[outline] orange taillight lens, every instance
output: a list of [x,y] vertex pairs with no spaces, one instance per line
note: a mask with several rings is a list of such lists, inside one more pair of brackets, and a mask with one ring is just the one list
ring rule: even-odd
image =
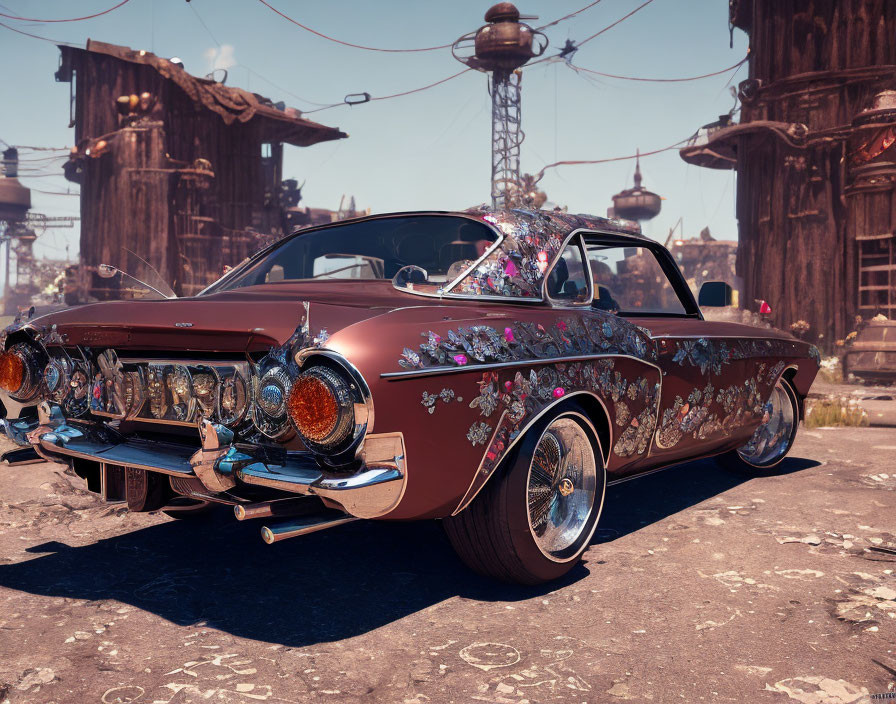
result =
[[290,392],[287,403],[288,413],[303,437],[314,442],[320,442],[326,439],[336,427],[339,416],[339,406],[332,389],[320,378],[308,375],[300,375],[295,381]]
[[22,387],[24,383],[26,374],[25,363],[21,356],[12,351],[4,351],[0,356],[0,389],[12,394],[17,393]]
[[354,423],[353,404],[348,384],[341,376],[331,369],[322,366],[312,368],[297,376],[292,385],[287,400],[287,412],[303,440],[322,449],[336,448],[350,436]]

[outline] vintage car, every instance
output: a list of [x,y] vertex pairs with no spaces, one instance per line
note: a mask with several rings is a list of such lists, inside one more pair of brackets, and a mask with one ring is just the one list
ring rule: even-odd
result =
[[239,520],[263,518],[262,537],[269,543],[359,519],[402,520],[440,519],[459,557],[474,570],[503,580],[530,584],[556,579],[577,563],[595,533],[608,485],[695,458],[715,456],[762,473],[777,465],[791,448],[807,393],[820,365],[817,349],[780,332],[706,321],[667,249],[616,221],[544,211],[469,211],[381,214],[302,230],[250,258],[193,298],[104,302],[64,311],[8,328],[0,364],[6,433],[22,448],[3,455],[9,465],[45,460],[66,463],[107,501],[126,501],[129,509],[189,516],[212,504],[230,504]]

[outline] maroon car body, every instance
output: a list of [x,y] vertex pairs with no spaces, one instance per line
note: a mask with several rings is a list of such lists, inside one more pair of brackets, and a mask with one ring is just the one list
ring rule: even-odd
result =
[[[414,213],[377,216],[301,231],[241,266],[195,298],[106,302],[60,312],[7,330],[5,348],[24,361],[23,387],[3,392],[7,434],[24,448],[5,457],[11,464],[41,459],[68,462],[109,500],[127,500],[133,510],[183,510],[209,502],[234,504],[238,517],[287,517],[265,527],[268,542],[356,518],[416,520],[462,517],[524,451],[526,435],[563,411],[584,429],[596,456],[590,513],[573,552],[582,553],[598,520],[605,485],[690,459],[729,453],[754,443],[771,416],[774,389],[785,387],[794,400],[791,436],[818,365],[818,350],[781,332],[705,320],[673,261],[662,247],[614,221],[552,212],[478,210],[459,213]],[[313,439],[292,416],[310,408],[293,388],[295,380],[313,368],[320,372],[311,382],[335,394],[341,438]],[[378,240],[391,243],[384,251],[345,251],[352,243]],[[788,451],[792,437],[773,454],[749,465],[772,466]],[[567,569],[569,560],[542,547],[543,556]],[[297,507],[297,496],[311,497],[320,512]],[[558,476],[554,489],[582,497]],[[556,576],[556,570],[539,577],[503,577],[528,582]]]

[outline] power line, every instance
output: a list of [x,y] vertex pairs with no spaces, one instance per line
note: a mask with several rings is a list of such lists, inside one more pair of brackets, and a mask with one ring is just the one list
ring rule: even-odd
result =
[[327,107],[333,105],[338,105],[341,103],[331,104],[327,104],[311,101],[289,91],[248,66],[240,63],[235,65],[234,67],[240,67],[246,69],[249,73],[268,84],[277,90],[305,103],[319,107]]
[[0,12],[0,16],[10,19],[19,21],[43,23],[60,23],[81,21],[95,18],[110,13],[131,1],[129,0],[122,0],[112,7],[97,13],[81,17],[61,19],[43,19],[19,17],[13,15]]
[[302,114],[309,114],[345,105],[359,104],[396,98],[424,91],[442,84],[468,72],[474,70],[471,68],[466,68],[459,72],[437,81],[418,88],[384,96],[371,97],[368,93],[349,94],[346,98],[352,95],[364,95],[366,99],[355,103],[345,101],[328,105],[314,110],[306,111]]
[[222,47],[220,43],[215,36],[211,31],[193,4],[188,0],[188,4],[202,26],[219,49]]
[[63,159],[68,158],[68,154],[61,154],[53,156],[43,157],[33,159],[25,158],[19,158],[19,164],[28,164],[32,163],[50,161],[59,160]]
[[593,160],[567,160],[555,162],[544,166],[538,173],[536,177],[536,182],[543,177],[546,170],[560,166],[575,165],[590,165],[630,160],[657,154],[675,149],[689,141],[691,137],[686,138],[666,147],[646,152],[642,152],[631,155]]
[[451,47],[453,43],[437,46],[420,48],[400,49],[394,49],[374,47],[356,44],[338,39],[313,29],[301,23],[272,6],[267,0],[257,0],[278,15],[295,25],[321,38],[346,46],[364,50],[391,53],[400,53],[423,52],[434,51]]
[[57,45],[62,44],[68,46],[75,46],[75,44],[66,41],[56,40],[34,34],[12,27],[4,23],[0,22],[0,26],[16,33],[37,39],[49,42]]
[[422,87],[386,96],[372,97],[371,101],[383,100],[400,97],[419,92],[432,88],[473,70],[472,68],[467,68],[448,77]]
[[576,65],[571,63],[566,63],[573,71],[584,71],[590,74],[616,79],[633,81],[666,83],[683,82],[693,81],[716,76],[723,74],[738,68],[750,58],[747,56],[732,66],[714,72],[696,76],[677,78],[652,78],[628,76],[619,75],[601,72]]
[[645,2],[618,20],[607,26],[583,40],[576,43],[577,48],[608,31],[627,19],[654,1],[655,0],[646,0]]
[[584,7],[549,23],[536,28],[537,32],[556,25],[573,17],[583,12],[600,3],[602,0],[595,0]]
[[80,193],[65,192],[55,191],[50,191],[33,188],[30,188],[31,191],[47,195],[66,196],[80,196]]

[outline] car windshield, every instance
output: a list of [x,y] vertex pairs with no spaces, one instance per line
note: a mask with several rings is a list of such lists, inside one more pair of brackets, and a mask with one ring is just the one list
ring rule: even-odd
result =
[[587,249],[594,289],[593,308],[624,314],[686,314],[686,310],[653,252],[646,247],[610,245],[589,245]]
[[381,218],[335,226],[293,235],[253,260],[249,261],[209,288],[206,293],[228,290],[272,282],[317,279],[357,280],[362,279],[392,279],[402,269],[434,287],[453,281],[497,240],[497,234],[486,225],[464,217],[432,215]]

